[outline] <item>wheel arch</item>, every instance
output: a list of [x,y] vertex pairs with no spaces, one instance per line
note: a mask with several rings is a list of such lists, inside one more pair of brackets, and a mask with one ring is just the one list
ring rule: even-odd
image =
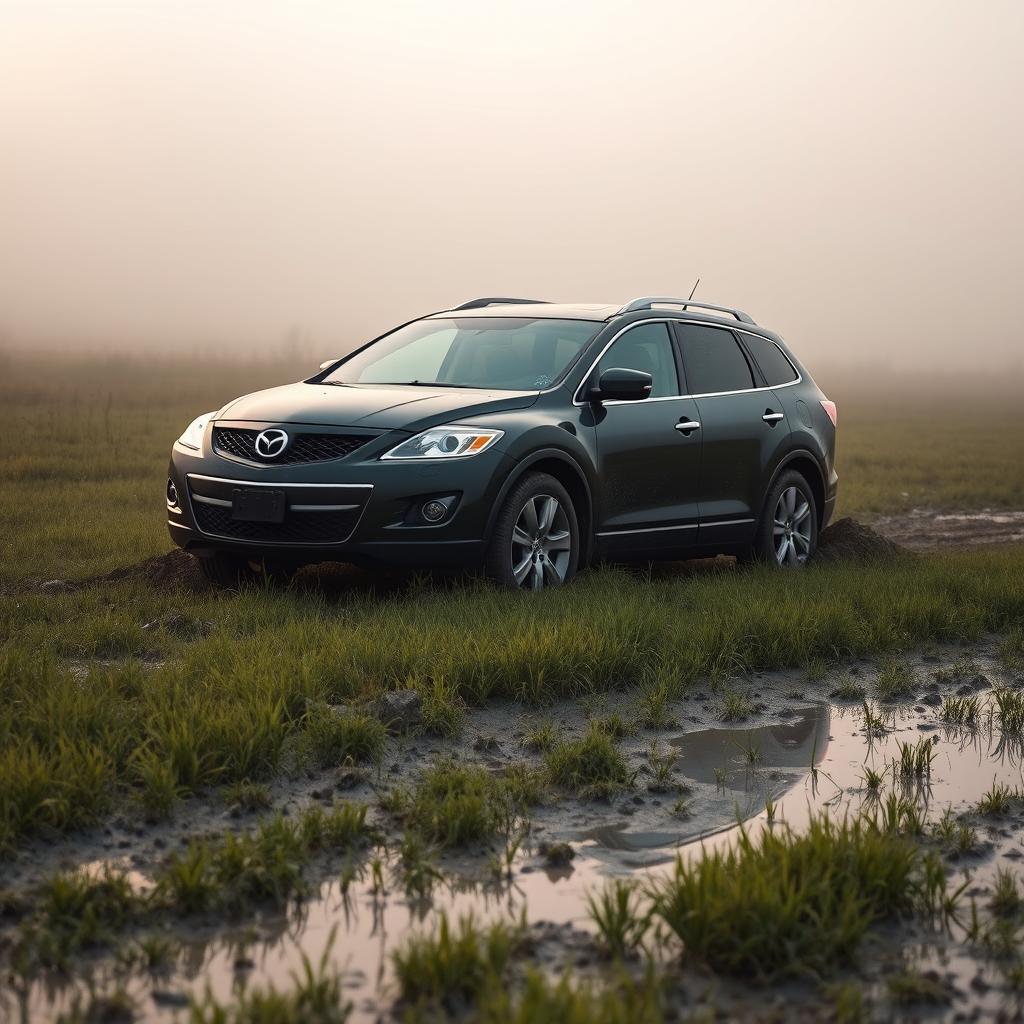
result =
[[580,566],[587,565],[591,559],[593,544],[593,507],[591,486],[585,473],[575,458],[566,451],[556,448],[536,450],[516,464],[508,475],[494,499],[488,517],[485,536],[485,543],[490,541],[499,509],[507,494],[523,476],[530,472],[544,472],[552,476],[562,484],[572,499],[581,537]]
[[819,532],[823,526],[825,510],[826,489],[824,472],[817,458],[808,449],[796,449],[786,454],[775,469],[764,491],[762,499],[762,516],[764,512],[764,504],[780,475],[787,470],[799,471],[811,488],[815,499],[817,525]]

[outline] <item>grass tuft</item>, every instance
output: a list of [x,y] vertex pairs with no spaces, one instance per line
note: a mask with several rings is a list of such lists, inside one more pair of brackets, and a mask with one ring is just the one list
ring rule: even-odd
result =
[[500,922],[486,927],[479,926],[472,916],[463,917],[453,928],[446,913],[442,911],[435,934],[411,935],[391,954],[400,997],[405,1004],[423,1007],[432,1007],[455,1014],[467,1004],[477,1002],[487,989],[499,984],[513,951],[522,940],[523,926]]
[[753,703],[744,695],[736,691],[728,691],[723,696],[720,717],[723,721],[741,721],[751,716],[754,711]]
[[860,702],[864,700],[866,693],[866,689],[849,674],[841,678],[841,679],[830,693],[830,699],[841,701]]
[[891,658],[883,662],[879,670],[875,686],[875,692],[878,699],[884,702],[893,702],[910,697],[916,689],[918,681],[912,666],[904,660]]
[[616,879],[608,883],[596,896],[593,892],[587,894],[588,913],[598,929],[599,942],[608,955],[621,959],[631,954],[641,945],[650,925],[650,913],[642,908],[638,892],[638,885],[635,880]]
[[836,822],[822,814],[811,819],[805,833],[798,834],[786,827],[765,829],[757,840],[743,828],[734,846],[725,851],[707,852],[693,861],[678,859],[672,876],[651,883],[652,913],[682,941],[685,953],[717,972],[767,980],[824,971],[846,963],[855,955],[869,926],[892,914],[909,913],[922,906],[921,872],[917,847],[866,816]]
[[631,771],[612,737],[600,727],[591,723],[583,737],[561,741],[546,754],[545,763],[553,783],[583,797],[607,798],[633,785],[635,774]]

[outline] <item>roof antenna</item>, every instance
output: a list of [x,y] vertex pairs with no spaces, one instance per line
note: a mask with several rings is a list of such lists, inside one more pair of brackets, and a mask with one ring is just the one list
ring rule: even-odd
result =
[[700,277],[698,276],[692,289],[688,297],[687,301],[692,300],[694,294],[700,282]]

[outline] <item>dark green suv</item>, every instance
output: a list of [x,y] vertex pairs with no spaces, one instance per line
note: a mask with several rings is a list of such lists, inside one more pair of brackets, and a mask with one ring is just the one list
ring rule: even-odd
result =
[[478,566],[501,583],[535,589],[567,582],[581,567],[600,559],[639,560],[732,554],[796,568],[813,556],[817,538],[833,511],[838,483],[834,467],[836,411],[783,342],[740,310],[669,297],[643,297],[620,306],[554,304],[521,299],[483,298],[402,325],[300,382],[250,394],[196,419],[173,446],[166,497],[170,533],[176,542],[199,557],[209,577],[228,586],[253,573],[285,574],[298,565],[327,560],[409,566]]

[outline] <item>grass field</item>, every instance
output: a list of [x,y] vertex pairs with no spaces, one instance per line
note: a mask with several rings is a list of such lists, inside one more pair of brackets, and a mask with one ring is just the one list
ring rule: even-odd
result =
[[[21,971],[65,965],[131,927],[204,913],[246,913],[255,905],[282,905],[315,888],[315,863],[381,842],[380,822],[391,822],[408,892],[428,892],[439,876],[428,851],[484,844],[541,801],[619,797],[637,784],[617,745],[624,731],[667,727],[680,700],[708,685],[723,721],[749,717],[755,706],[735,683],[762,670],[789,669],[808,680],[855,658],[880,661],[870,697],[893,704],[915,693],[919,681],[902,656],[921,645],[974,643],[996,632],[1007,671],[1024,669],[1024,545],[815,567],[799,575],[733,568],[657,573],[607,568],[589,572],[568,589],[534,595],[501,592],[476,581],[412,582],[385,592],[344,584],[286,591],[254,586],[234,595],[154,585],[135,575],[78,588],[41,591],[40,580],[90,578],[168,550],[161,497],[169,446],[190,418],[248,390],[299,377],[309,367],[22,356],[0,367],[8,438],[0,462],[0,857],[30,858],[39,837],[78,836],[117,817],[140,824],[167,821],[181,807],[278,811],[270,790],[284,779],[330,771],[374,772],[385,782],[371,803],[308,804],[290,818],[267,812],[257,827],[231,826],[221,838],[191,838],[156,870],[154,894],[140,902],[122,878],[63,874],[41,885],[21,925],[12,963]],[[709,857],[642,896],[628,884],[591,902],[601,941],[618,959],[658,923],[715,973],[793,975],[842,962],[874,921],[895,910],[917,913],[928,860],[875,820],[743,848],[729,861]],[[841,513],[867,518],[915,505],[1024,508],[1024,419],[1008,386],[888,383],[886,392],[840,379],[821,382],[840,405]],[[610,1003],[598,990],[532,974],[515,997],[505,991],[506,965],[523,944],[515,925],[485,932],[464,924],[394,951],[400,999],[433,1013],[457,979],[482,1020],[659,1019],[661,996],[653,978],[623,980]],[[453,741],[471,710],[512,702],[532,712],[555,700],[625,692],[634,715],[597,715],[577,737],[538,724],[523,739],[534,760],[513,761],[501,775],[455,758],[436,760],[406,785],[387,780],[395,746],[372,707],[391,688],[418,691],[427,742]],[[294,993],[254,990],[226,1018],[211,998],[193,1007],[193,1019],[249,1021],[326,1006],[317,1020],[342,1020],[340,981],[321,964]],[[833,889],[805,886],[780,929],[789,931],[781,945],[774,928],[780,864],[801,880],[841,869],[851,876],[842,907],[833,907]],[[952,697],[942,709],[949,721],[977,717],[977,699]],[[999,721],[1024,714],[1016,695],[1003,690]],[[849,676],[836,692],[860,703],[869,691]],[[845,923],[828,932],[815,923],[835,909]],[[745,895],[754,887],[762,896],[753,911]],[[696,892],[707,916],[689,913]]]
[[[6,527],[0,540],[0,582],[83,577],[101,573],[167,550],[169,544],[162,509],[163,482],[171,443],[193,417],[248,391],[309,375],[314,366],[184,359],[8,356],[0,365],[0,405],[4,409],[7,441],[0,453],[0,516]],[[840,405],[838,467],[841,479],[839,513],[863,517],[921,504],[963,508],[1024,507],[1024,421],[1014,381],[892,378],[862,381],[833,372],[822,376],[821,384]]]

